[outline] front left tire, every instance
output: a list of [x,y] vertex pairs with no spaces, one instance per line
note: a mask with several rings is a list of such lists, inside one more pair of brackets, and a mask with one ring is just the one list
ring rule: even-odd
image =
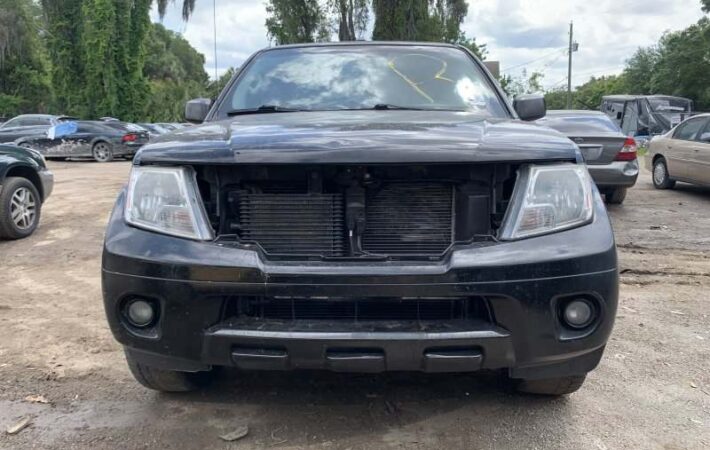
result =
[[9,239],[14,240],[24,238],[32,234],[38,226],[41,213],[41,198],[37,189],[32,182],[25,178],[19,177],[8,177],[3,184],[2,190],[0,193],[0,238]]
[[532,394],[550,396],[557,396],[568,395],[575,392],[581,388],[586,378],[586,374],[584,375],[570,376],[564,377],[529,380],[521,380],[517,381],[516,388],[518,392]]
[[627,193],[627,188],[617,188],[605,194],[605,199],[607,204],[613,204],[618,205],[623,203],[626,197]]
[[212,371],[202,372],[185,372],[161,369],[146,365],[137,361],[126,352],[126,359],[129,369],[135,380],[145,387],[154,390],[164,392],[189,392],[208,385],[212,381],[214,374]]

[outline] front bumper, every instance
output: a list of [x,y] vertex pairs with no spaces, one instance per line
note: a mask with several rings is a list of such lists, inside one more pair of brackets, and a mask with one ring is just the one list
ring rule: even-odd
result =
[[54,184],[54,176],[52,172],[48,169],[44,169],[39,171],[38,173],[42,187],[42,198],[44,202],[51,194],[53,190]]
[[587,165],[590,174],[598,187],[602,190],[605,188],[626,187],[631,187],[635,184],[639,174],[639,164],[638,159],[631,161],[615,161],[609,164],[597,165],[591,164]]
[[[324,262],[276,263],[263,260],[256,252],[160,235],[126,226],[122,216],[123,196],[119,199],[106,234],[102,275],[105,308],[112,333],[131,356],[146,364],[174,370],[199,371],[218,364],[249,369],[320,369],[373,372],[392,370],[439,372],[508,369],[512,377],[529,378],[583,374],[596,367],[612,329],[618,298],[617,260],[612,231],[601,198],[596,195],[594,222],[581,228],[525,240],[456,250],[445,261],[428,263],[395,262],[343,263]],[[269,322],[229,321],[224,318],[225,300],[237,296],[301,297],[306,298],[454,297],[473,296],[487,299],[492,321],[471,321],[424,329],[402,322],[388,328],[374,323],[341,324],[327,321]],[[561,296],[590,295],[599,303],[599,319],[585,332],[571,332],[560,324],[556,306]],[[135,296],[147,297],[160,305],[160,317],[154,331],[143,334],[126,325],[121,313],[123,300]]]

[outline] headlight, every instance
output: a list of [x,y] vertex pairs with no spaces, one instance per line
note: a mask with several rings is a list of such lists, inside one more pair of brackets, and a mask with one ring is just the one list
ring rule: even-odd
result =
[[559,164],[544,166],[527,165],[520,168],[518,177],[500,236],[504,240],[511,240],[534,236],[572,228],[589,223],[593,217],[593,198],[592,181],[585,166],[569,164]]
[[191,168],[185,167],[169,168],[165,167],[135,166],[131,172],[125,210],[126,221],[134,226],[167,234],[199,240],[209,240],[213,238],[213,232],[207,221],[207,217],[196,187],[195,173]]

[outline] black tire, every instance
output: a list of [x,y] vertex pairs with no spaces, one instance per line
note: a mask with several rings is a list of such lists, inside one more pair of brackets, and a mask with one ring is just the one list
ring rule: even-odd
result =
[[654,161],[653,166],[652,177],[653,183],[655,188],[660,189],[671,189],[675,187],[676,181],[670,178],[670,176],[667,165],[666,161],[662,156]]
[[126,359],[130,370],[134,378],[141,384],[147,388],[158,391],[165,392],[189,392],[208,385],[211,381],[213,377],[213,372],[197,372],[193,373],[159,369],[142,364],[136,361],[126,353]]
[[570,394],[580,389],[584,383],[587,374],[583,375],[554,378],[530,380],[517,380],[516,389],[519,392],[531,394],[553,396],[560,396]]
[[18,177],[8,177],[3,184],[0,194],[0,238],[9,239],[19,239],[24,238],[32,234],[38,226],[40,219],[42,202],[38,191],[34,184],[26,178]]
[[107,142],[103,141],[99,141],[93,144],[92,151],[92,155],[94,159],[98,162],[109,162],[113,160],[113,154],[111,145]]
[[627,188],[617,188],[605,194],[606,203],[618,205],[623,203],[626,197],[627,193]]

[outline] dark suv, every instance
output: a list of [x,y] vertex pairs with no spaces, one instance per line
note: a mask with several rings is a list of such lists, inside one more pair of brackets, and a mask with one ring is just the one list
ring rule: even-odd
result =
[[18,239],[26,237],[32,234],[39,224],[42,205],[52,192],[54,181],[53,173],[47,169],[46,163],[42,155],[36,151],[15,146],[0,144],[0,239]]
[[511,105],[480,61],[462,47],[439,44],[361,43],[285,46],[260,51],[246,62],[213,104],[203,98],[187,103],[186,119],[206,123],[160,137],[137,153],[128,185],[119,196],[106,233],[102,270],[105,308],[112,333],[123,345],[134,378],[149,388],[167,391],[190,390],[206,379],[215,365],[260,370],[319,369],[360,372],[402,371],[461,372],[503,369],[521,391],[557,395],[575,392],[600,359],[613,326],[618,294],[617,256],[609,218],[576,145],[558,132],[530,123],[546,114],[542,97],[526,96]]

